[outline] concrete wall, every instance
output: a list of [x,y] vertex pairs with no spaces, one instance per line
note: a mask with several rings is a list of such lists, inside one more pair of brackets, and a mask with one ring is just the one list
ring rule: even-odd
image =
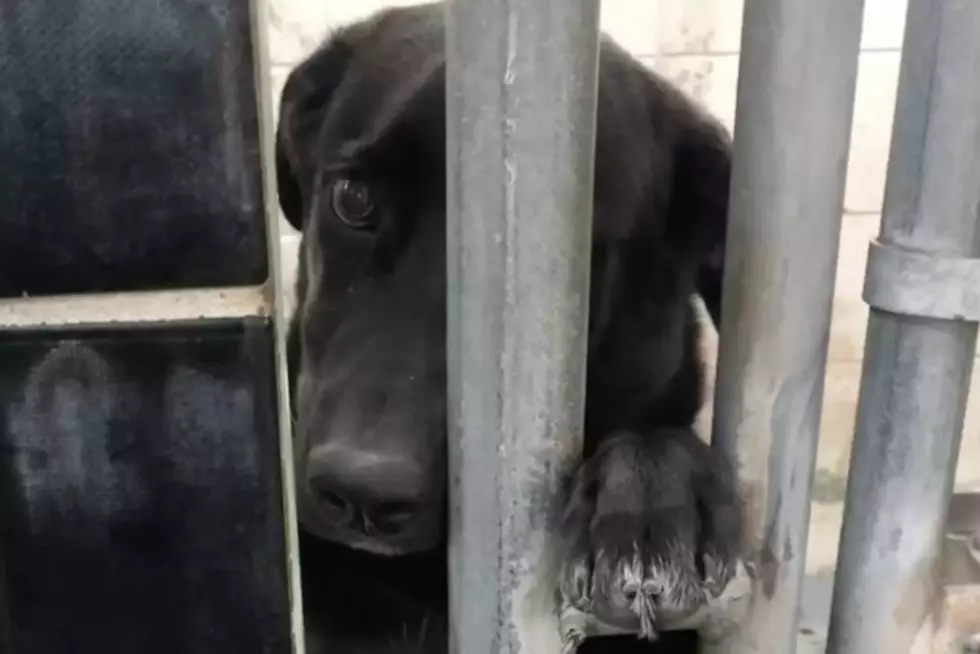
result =
[[[866,8],[836,291],[808,563],[811,576],[826,577],[834,563],[856,405],[868,309],[861,299],[867,243],[878,231],[904,24],[905,0],[866,0]],[[602,26],[623,45],[654,68],[670,77],[733,127],[742,17],[742,0],[603,0]],[[292,64],[309,51],[328,28],[389,4],[415,4],[411,1],[343,0],[270,0],[268,22],[271,35],[271,72],[276,94]],[[980,366],[976,368],[958,477],[958,487],[980,489]],[[819,632],[826,599],[815,598],[820,607],[810,616]],[[295,235],[284,235],[286,244],[294,243]],[[713,354],[713,342],[706,347]]]

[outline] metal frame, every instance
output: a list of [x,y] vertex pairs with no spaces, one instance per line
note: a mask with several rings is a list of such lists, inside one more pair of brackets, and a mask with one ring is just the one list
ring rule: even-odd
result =
[[[277,374],[278,429],[284,518],[284,531],[293,648],[295,654],[305,654],[295,501],[292,444],[285,348],[288,298],[283,294],[279,213],[275,176],[274,147],[275,125],[273,120],[272,98],[266,25],[267,0],[249,0],[252,43],[254,47],[254,84],[257,101],[258,128],[261,146],[264,211],[269,276],[262,285],[121,292],[0,299],[0,330],[121,326],[134,327],[257,317],[272,318]],[[6,614],[0,611],[0,645],[7,636]],[[3,561],[0,557],[0,609],[2,605]]]
[[268,249],[269,276],[263,288],[264,294],[274,327],[279,443],[287,580],[290,603],[290,624],[294,654],[306,654],[306,646],[300,568],[299,538],[296,499],[291,406],[289,392],[287,346],[291,300],[287,295],[293,289],[284,289],[282,257],[282,223],[278,199],[275,158],[275,140],[276,122],[274,118],[269,46],[265,20],[270,14],[267,0],[249,0],[253,44],[255,81],[265,217]]
[[447,4],[447,233],[450,517],[450,651],[457,654],[559,652],[558,604],[554,588],[559,557],[553,537],[561,479],[580,456],[584,401],[598,57],[599,0],[455,0]]
[[[455,0],[447,4],[447,208],[451,649],[455,654],[556,653],[562,649],[554,584],[561,558],[553,535],[561,479],[580,456],[584,402],[600,0]],[[980,603],[980,584],[952,586],[943,544],[980,318],[980,18],[978,0],[910,0],[881,232],[870,248],[864,295],[871,308],[827,651],[831,654],[920,651],[960,648],[977,645],[942,616]],[[745,0],[736,120],[734,174],[712,443],[740,462],[749,522],[748,562],[753,573],[753,602],[742,628],[704,651],[720,654],[795,651],[799,598],[805,564],[811,486],[818,435],[864,0]],[[263,286],[0,300],[0,329],[162,322],[268,315],[275,323],[281,464],[294,652],[305,652],[285,358],[286,315],[272,151],[273,134],[263,0],[251,0],[271,279]]]
[[912,651],[923,627],[931,631],[944,594],[940,575],[942,542],[957,463],[980,316],[980,85],[976,84],[980,61],[980,5],[974,0],[909,0],[880,236],[871,246],[864,296],[870,307],[856,427],[846,498],[827,651],[834,654]]
[[[447,8],[448,319],[451,535],[450,570],[451,648],[452,652],[559,652],[554,606],[549,586],[558,571],[549,532],[559,479],[580,449],[588,278],[598,2],[454,0]],[[752,575],[752,600],[742,627],[702,651],[723,654],[795,652],[807,543],[811,489],[817,448],[863,15],[863,0],[823,3],[806,0],[746,0],[739,76],[730,221],[712,444],[740,463],[748,520],[747,562]],[[871,247],[864,298],[873,306],[829,653],[906,651],[925,619],[935,581],[927,570],[939,554],[980,310],[980,248],[980,86],[967,84],[980,58],[980,6],[973,0],[912,0],[882,235]],[[948,595],[962,607],[972,591],[964,587]]]
[[800,592],[805,568],[811,491],[820,419],[862,23],[864,1],[814,2],[807,0],[745,0],[735,125],[733,174],[713,426],[713,445],[739,463],[746,505],[747,560],[753,573],[753,597],[742,627],[718,643],[707,646],[707,651],[728,654],[756,652],[778,653],[795,651]]
[[239,286],[233,287],[118,292],[18,298],[0,300],[0,329],[34,329],[46,327],[97,327],[115,325],[177,323],[191,321],[249,317],[269,317],[273,312],[271,300],[265,286]]

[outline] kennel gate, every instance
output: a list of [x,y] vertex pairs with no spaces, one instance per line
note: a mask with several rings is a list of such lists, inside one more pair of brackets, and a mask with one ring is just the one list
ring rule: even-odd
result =
[[[0,141],[7,161],[0,175],[0,279],[24,280],[0,299],[0,400],[3,406],[0,469],[0,652],[48,654],[80,641],[104,651],[169,651],[184,641],[249,651],[303,652],[286,405],[275,193],[271,175],[271,121],[263,56],[262,3],[133,3],[18,0],[0,10]],[[449,10],[449,207],[482,221],[452,220],[448,245],[451,450],[454,538],[451,556],[452,643],[457,653],[559,651],[549,507],[560,475],[580,448],[594,127],[598,1],[491,2],[455,0]],[[882,234],[872,247],[865,293],[872,310],[828,653],[908,651],[955,651],[976,625],[977,586],[941,574],[940,554],[979,308],[980,87],[949,82],[977,79],[980,6],[972,0],[910,0]],[[722,654],[793,651],[828,332],[862,8],[862,1],[746,0],[738,99],[732,216],[713,441],[743,461],[756,581],[743,629],[708,650]],[[207,251],[226,252],[201,266],[169,260],[171,274],[149,279],[117,235],[140,241],[125,219],[131,214],[155,216],[159,237],[192,227]],[[128,604],[127,626],[66,618],[57,634],[27,618],[24,606],[58,610]],[[142,429],[154,446],[114,442],[112,461],[86,451],[88,470],[64,466],[65,443],[85,437],[109,445],[115,424]],[[212,590],[233,600],[221,612],[186,590],[202,583],[192,569],[233,539],[248,554],[208,573]],[[98,553],[111,540],[133,549],[167,527],[184,535],[167,549],[109,564]],[[111,128],[143,145],[115,168],[86,144]],[[43,252],[44,220],[78,219],[78,239]],[[172,172],[175,143],[199,178],[160,184],[160,169]],[[113,205],[95,180],[71,176],[94,168],[130,192]],[[232,245],[206,227],[234,215],[246,237]],[[149,88],[172,109],[162,116],[140,98]],[[89,285],[92,272],[71,262],[99,262],[107,273]],[[53,413],[85,423],[84,433],[44,417]],[[216,498],[235,520],[195,505]],[[121,600],[153,589],[160,605]],[[51,548],[50,535],[77,544],[75,553]],[[220,497],[222,474],[227,488],[245,488],[245,498]],[[176,567],[166,579],[147,572],[163,562]],[[169,476],[148,474],[148,463],[169,463]],[[906,408],[905,420],[883,422],[893,406]],[[85,106],[128,111],[110,120]],[[264,585],[246,584],[256,566],[266,572]],[[194,151],[194,135],[222,153]],[[149,240],[135,243],[141,256],[159,251]],[[162,217],[151,210],[165,196],[172,212]],[[257,514],[233,509],[245,500],[263,507]],[[240,446],[224,459],[214,454],[231,441]],[[180,530],[189,519],[207,539]],[[100,596],[84,584],[95,577],[104,585]],[[57,503],[67,488],[74,493],[72,507]],[[67,518],[81,507],[88,512],[80,525]],[[12,270],[10,264],[34,261],[34,271]],[[921,538],[895,542],[896,529]],[[40,196],[28,182],[48,178]]]
[[[591,202],[594,125],[598,2],[587,0],[528,3],[455,0],[448,10],[448,108],[449,304],[452,650],[455,654],[558,651],[563,617],[555,599],[543,591],[555,573],[557,544],[549,543],[553,507],[539,499],[542,487],[553,500],[560,476],[581,448]],[[945,534],[980,308],[980,97],[980,4],[970,0],[910,0],[882,233],[871,245],[865,292],[871,318],[827,653],[958,652],[972,645],[969,634],[980,630],[980,579],[948,579],[941,574],[944,543],[965,550],[963,533]],[[709,618],[739,617],[741,626],[703,648],[713,654],[794,652],[820,416],[864,1],[746,0],[738,84],[731,210],[712,443],[740,460],[748,523],[751,594]],[[957,496],[951,504],[969,518],[958,529],[979,530],[977,496]],[[486,579],[493,579],[496,593],[474,593]],[[900,407],[906,422],[891,419]]]

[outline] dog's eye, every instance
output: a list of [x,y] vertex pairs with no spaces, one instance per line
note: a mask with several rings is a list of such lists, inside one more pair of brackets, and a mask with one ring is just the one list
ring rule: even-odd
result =
[[333,211],[342,222],[354,229],[368,230],[376,227],[376,217],[375,206],[368,185],[359,181],[343,178],[334,181],[331,187],[331,199]]

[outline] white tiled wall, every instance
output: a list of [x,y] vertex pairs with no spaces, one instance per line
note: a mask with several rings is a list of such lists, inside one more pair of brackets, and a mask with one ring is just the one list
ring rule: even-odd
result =
[[[813,533],[835,538],[853,426],[867,312],[861,298],[867,242],[877,233],[883,190],[905,14],[905,0],[866,0],[866,7],[844,215],[817,478],[819,506],[815,506]],[[742,15],[742,0],[603,0],[602,26],[625,47],[682,86],[729,124],[733,125]],[[330,27],[371,12],[382,6],[415,2],[368,0],[270,0],[268,22],[270,30],[272,76],[277,94],[289,66],[310,50]],[[980,488],[980,371],[978,367],[966,428],[958,481],[961,487]],[[834,546],[815,544],[811,549],[811,571],[832,566]]]

